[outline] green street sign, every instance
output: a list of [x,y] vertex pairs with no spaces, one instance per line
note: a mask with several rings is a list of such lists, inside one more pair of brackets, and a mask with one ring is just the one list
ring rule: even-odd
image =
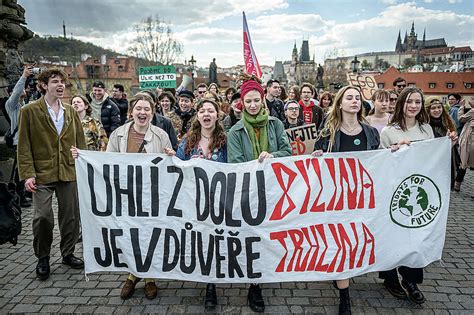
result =
[[174,66],[152,66],[148,67],[139,67],[139,79],[140,89],[144,89],[155,88],[159,87],[162,88],[176,88],[176,70]]

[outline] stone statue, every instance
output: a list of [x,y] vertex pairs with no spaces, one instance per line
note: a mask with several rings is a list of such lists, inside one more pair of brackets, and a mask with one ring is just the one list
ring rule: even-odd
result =
[[2,0],[0,7],[0,81],[2,86],[16,83],[23,70],[23,61],[21,56],[18,52],[18,48],[19,44],[33,37],[33,32],[31,31],[21,24],[25,24],[25,10],[13,0]]
[[217,69],[216,60],[214,57],[213,60],[210,64],[209,67],[209,79],[208,84],[215,83],[218,85],[219,85],[217,77]]
[[324,70],[322,66],[319,63],[317,70],[317,75],[316,79],[317,85],[318,88],[322,88],[324,87],[323,78],[324,74]]
[[[23,70],[23,59],[18,46],[23,42],[33,37],[33,32],[21,24],[26,24],[25,19],[25,12],[24,8],[17,4],[17,0],[1,0],[0,3],[0,100],[5,100],[8,96],[6,87],[16,83],[20,76]],[[0,111],[0,135],[5,131],[4,124],[6,122]]]

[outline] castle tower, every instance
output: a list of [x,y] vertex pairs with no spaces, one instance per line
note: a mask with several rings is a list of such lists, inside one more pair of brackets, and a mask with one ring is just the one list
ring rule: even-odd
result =
[[303,40],[301,49],[300,54],[300,61],[306,62],[304,61],[310,61],[309,47],[309,43],[308,40]]

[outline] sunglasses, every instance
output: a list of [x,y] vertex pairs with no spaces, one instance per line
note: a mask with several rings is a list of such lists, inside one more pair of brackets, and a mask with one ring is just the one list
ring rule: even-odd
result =
[[389,98],[390,101],[397,101],[397,98]]
[[402,84],[402,85],[397,84],[396,86],[399,87],[403,87],[403,88],[407,86]]

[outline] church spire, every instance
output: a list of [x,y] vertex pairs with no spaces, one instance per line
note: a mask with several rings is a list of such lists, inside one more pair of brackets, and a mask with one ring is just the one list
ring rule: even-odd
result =
[[411,29],[410,36],[415,36],[414,24],[414,20],[412,23]]
[[401,38],[401,31],[399,30],[398,38],[397,39],[395,51],[398,52],[400,52],[402,47]]

